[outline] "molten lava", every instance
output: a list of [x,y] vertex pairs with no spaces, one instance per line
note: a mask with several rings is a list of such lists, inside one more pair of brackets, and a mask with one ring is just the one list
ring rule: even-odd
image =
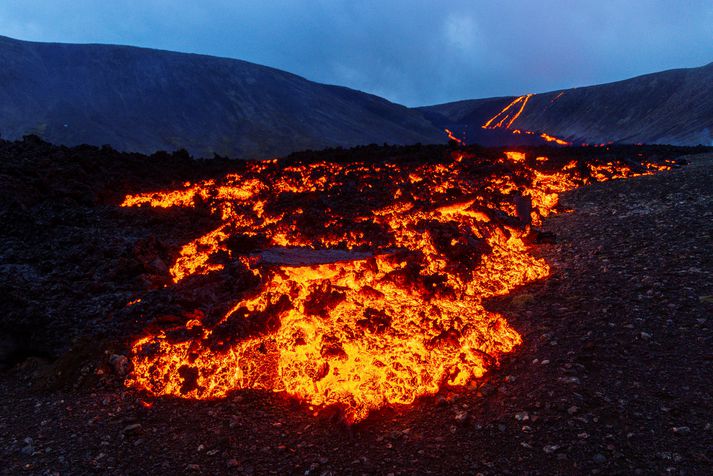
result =
[[[500,129],[498,128],[510,129],[513,134],[537,135],[545,141],[564,146],[573,145],[569,142],[546,133],[537,133],[530,131],[518,129],[511,129],[514,123],[522,114],[527,104],[534,94],[527,94],[516,98],[508,104],[499,112],[484,123],[481,127],[484,129]],[[554,104],[565,92],[561,92],[550,102]]]
[[521,337],[502,316],[484,309],[484,300],[549,275],[549,265],[529,253],[524,241],[530,227],[555,211],[559,193],[590,182],[653,172],[643,167],[637,171],[617,163],[590,164],[528,156],[522,152],[509,152],[494,161],[461,153],[427,163],[376,162],[316,163],[247,162],[243,171],[218,179],[184,184],[180,189],[126,196],[123,207],[206,207],[222,222],[218,227],[182,246],[169,272],[176,283],[210,274],[227,280],[232,276],[248,276],[255,284],[236,295],[229,312],[212,319],[195,309],[181,325],[155,330],[132,344],[133,373],[127,384],[152,394],[195,399],[220,398],[234,390],[250,388],[284,392],[312,405],[340,405],[349,421],[357,421],[384,405],[411,404],[418,396],[435,394],[443,385],[463,385],[478,378],[521,343]]
[[540,136],[543,139],[548,142],[553,142],[559,145],[566,146],[571,145],[571,143],[545,133],[541,133]]
[[[515,121],[523,112],[527,103],[534,94],[528,94],[526,95],[520,96],[515,99],[506,106],[497,114],[488,120],[482,127],[486,129],[504,128],[509,129]],[[515,107],[519,105],[519,108]]]
[[452,131],[448,129],[444,129],[447,135],[449,140],[455,141],[457,144],[461,145],[465,145],[464,141],[455,136]]

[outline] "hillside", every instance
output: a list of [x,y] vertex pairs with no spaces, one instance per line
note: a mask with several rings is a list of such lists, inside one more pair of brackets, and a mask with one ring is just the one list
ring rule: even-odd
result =
[[417,112],[375,96],[346,88],[316,83],[286,72],[238,60],[122,46],[39,43],[0,37],[0,132],[5,139],[15,139],[32,132],[51,142],[70,146],[84,143],[94,145],[109,144],[120,150],[149,153],[159,150],[186,149],[197,156],[210,157],[215,154],[243,157],[266,157],[286,154],[297,150],[379,143],[401,144],[443,142],[444,135]]
[[[571,142],[596,144],[612,142],[686,145],[713,144],[713,63],[703,67],[665,71],[607,84],[549,92],[528,96],[467,100],[419,108],[436,126],[450,128],[460,135],[466,130],[471,142],[478,142],[483,134],[502,133],[505,129],[544,132]],[[495,119],[486,130],[482,128],[490,119]],[[510,109],[498,115],[511,104]]]
[[557,139],[575,144],[634,143],[686,145],[713,144],[713,63],[699,68],[671,70],[607,84],[530,95],[469,100],[411,109],[369,94],[342,87],[316,83],[287,72],[234,59],[123,46],[41,43],[20,41],[0,36],[0,137],[14,139],[33,133],[51,142],[70,146],[80,144],[109,145],[119,150],[145,153],[183,148],[200,157],[219,155],[244,158],[262,158],[285,155],[295,151],[372,144],[444,143],[444,127],[471,143],[492,146],[538,145]]

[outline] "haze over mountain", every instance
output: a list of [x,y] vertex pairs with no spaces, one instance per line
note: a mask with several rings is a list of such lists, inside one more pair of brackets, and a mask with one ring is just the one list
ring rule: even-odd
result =
[[342,87],[315,83],[286,72],[238,60],[122,46],[64,44],[27,42],[0,36],[0,135],[11,140],[33,132],[53,143],[71,145],[86,143],[96,145],[110,144],[116,149],[149,153],[159,150],[186,149],[197,156],[210,157],[215,153],[237,157],[268,157],[298,150],[377,143],[401,144],[443,142],[444,134],[415,111],[372,95]]
[[[574,143],[606,143],[610,142],[691,145],[713,145],[713,63],[697,68],[679,69],[650,74],[608,84],[555,91],[528,96],[467,100],[419,108],[435,125],[451,128],[457,135],[467,133],[469,142],[492,142],[495,133],[500,134],[494,138],[501,141],[507,140],[508,130],[532,131],[538,133],[530,137],[535,139],[543,132]],[[482,129],[490,120],[489,129]]]

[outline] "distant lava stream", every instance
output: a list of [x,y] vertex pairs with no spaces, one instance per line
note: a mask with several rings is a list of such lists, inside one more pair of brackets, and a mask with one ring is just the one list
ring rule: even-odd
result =
[[[547,142],[563,146],[571,145],[571,143],[543,132],[538,133],[519,129],[512,129],[513,125],[518,118],[522,115],[529,101],[535,94],[527,94],[516,98],[495,115],[486,121],[482,126],[483,129],[505,129],[509,130],[514,134],[521,134],[540,137],[539,138]],[[551,101],[553,102],[560,98],[564,93],[561,93]]]
[[495,161],[455,151],[450,156],[425,163],[395,161],[332,163],[249,162],[242,173],[185,185],[177,189],[126,196],[123,207],[206,207],[222,221],[218,228],[184,245],[170,270],[174,282],[215,274],[228,267],[260,284],[236,296],[230,311],[218,319],[206,319],[198,309],[180,325],[162,328],[134,341],[132,352],[133,373],[126,384],[152,394],[194,399],[220,398],[234,390],[252,388],[285,392],[315,406],[340,405],[349,421],[363,420],[370,411],[388,405],[412,403],[418,396],[434,394],[444,385],[462,385],[481,376],[522,341],[503,316],[485,310],[483,300],[508,293],[518,286],[549,276],[549,265],[529,253],[524,240],[531,227],[555,210],[559,193],[594,181],[645,174],[668,166],[645,164],[633,169],[620,163],[587,163],[508,152]]

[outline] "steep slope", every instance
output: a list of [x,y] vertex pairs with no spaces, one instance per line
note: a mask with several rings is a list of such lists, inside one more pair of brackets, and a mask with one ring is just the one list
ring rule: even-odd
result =
[[[677,145],[713,144],[713,63],[703,67],[665,71],[613,83],[525,96],[462,101],[419,108],[435,125],[452,128],[455,132],[469,130],[469,134],[482,134],[487,123],[490,130],[516,129],[550,134],[575,143],[604,143],[608,142],[635,143],[665,143]],[[511,104],[510,110],[503,111]]]
[[32,132],[54,143],[70,145],[85,143],[96,145],[109,144],[121,150],[148,152],[163,149],[185,148],[197,156],[227,155],[241,157],[267,157],[304,149],[377,143],[406,144],[420,142],[444,142],[444,135],[417,112],[375,96],[346,88],[315,83],[286,72],[238,60],[121,46],[36,43],[0,37],[0,133],[5,138],[16,138]]

